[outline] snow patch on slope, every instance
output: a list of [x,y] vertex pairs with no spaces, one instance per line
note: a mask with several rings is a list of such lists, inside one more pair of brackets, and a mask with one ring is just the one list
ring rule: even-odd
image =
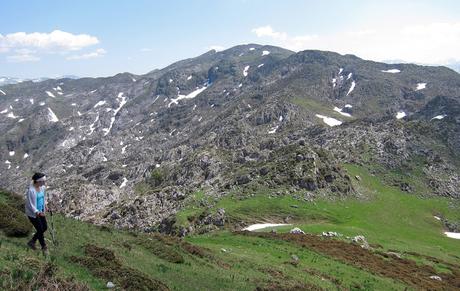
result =
[[247,227],[242,230],[252,231],[262,229],[269,227],[273,227],[282,226],[291,225],[289,224],[278,224],[265,223],[261,224],[254,224]]
[[350,88],[347,94],[347,96],[353,91],[356,85],[356,82],[354,81],[353,80]]
[[337,107],[334,107],[334,111],[335,111],[339,113],[344,116],[351,117],[352,117],[351,114],[344,112],[342,112],[343,108],[341,109]]
[[14,119],[18,118],[18,116],[15,116],[13,112],[9,112],[11,113],[7,114],[7,117]]
[[405,117],[406,115],[407,114],[403,111],[399,111],[398,113],[397,111],[396,117],[397,119],[401,119]]
[[243,75],[246,77],[248,74],[248,69],[251,67],[249,66],[245,66],[245,67],[243,71]]
[[460,233],[448,232],[444,232],[447,237],[456,239],[460,239]]
[[323,122],[332,127],[333,126],[337,126],[342,124],[342,122],[336,119],[321,115],[317,114],[316,113],[316,117],[323,119]]
[[93,108],[95,108],[99,106],[101,106],[107,103],[105,102],[107,101],[99,101],[99,102],[95,104]]
[[416,89],[415,89],[416,91],[421,90],[426,88],[427,83],[418,83]]
[[387,73],[391,73],[393,74],[402,72],[400,70],[396,69],[390,69],[388,70],[381,70],[381,72]]
[[446,117],[448,115],[442,114],[444,115],[438,115],[432,118],[431,120],[440,120]]
[[[114,123],[116,118],[115,118],[117,114],[121,109],[127,102],[127,97],[122,96],[125,94],[122,92],[120,92],[117,97],[118,98],[116,99],[120,102],[118,108],[114,110],[113,116],[111,118],[111,122],[109,126],[109,128],[103,128],[104,133],[105,132],[104,136],[108,135],[110,132]],[[117,99],[121,99],[122,100],[119,100]]]
[[119,188],[121,189],[121,188],[125,187],[128,181],[124,176],[123,181]]
[[51,108],[48,107],[48,117],[50,122],[58,122],[59,120],[56,115],[51,109]]
[[178,104],[178,101],[184,99],[190,99],[194,98],[208,88],[209,84],[210,83],[206,83],[203,87],[199,88],[198,88],[194,91],[186,95],[183,95],[179,94],[177,98],[175,98],[171,99],[171,101],[168,105],[169,108],[172,104]]

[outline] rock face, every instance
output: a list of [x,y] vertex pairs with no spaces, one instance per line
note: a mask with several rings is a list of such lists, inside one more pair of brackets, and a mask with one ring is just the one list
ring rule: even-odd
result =
[[[54,207],[70,216],[96,223],[108,223],[124,228],[170,231],[176,212],[187,206],[189,196],[199,189],[217,200],[234,189],[247,196],[260,186],[284,193],[303,192],[310,200],[319,197],[341,197],[355,194],[350,177],[341,166],[343,162],[371,165],[378,164],[389,170],[416,171],[422,174],[432,194],[460,198],[459,158],[460,148],[460,75],[444,67],[427,67],[405,64],[394,65],[365,61],[354,56],[318,51],[293,52],[276,47],[255,45],[238,46],[221,52],[211,51],[198,57],[181,61],[144,75],[120,74],[106,78],[59,79],[2,86],[0,98],[0,187],[19,192],[24,191],[34,170],[48,173],[50,200]],[[218,227],[224,223],[225,211],[197,221]],[[413,185],[404,180],[396,182],[406,191],[413,192]],[[384,73],[394,67],[401,72],[396,74]],[[407,117],[396,119],[397,112],[403,112]],[[423,89],[418,89],[418,83],[427,83]]]

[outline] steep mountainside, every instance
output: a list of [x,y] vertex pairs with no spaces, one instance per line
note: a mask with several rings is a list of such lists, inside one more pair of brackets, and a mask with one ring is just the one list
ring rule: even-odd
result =
[[[1,187],[22,193],[33,171],[45,171],[50,177],[50,192],[54,205],[69,216],[98,223],[110,223],[119,227],[138,228],[148,231],[159,227],[170,231],[176,212],[187,207],[191,197],[199,192],[211,198],[202,208],[212,207],[222,197],[234,192],[244,198],[256,189],[273,189],[284,195],[299,195],[303,198],[361,196],[351,184],[352,178],[342,166],[343,162],[368,166],[370,170],[385,174],[389,182],[398,185],[405,191],[422,188],[424,194],[459,198],[460,134],[460,74],[444,67],[429,67],[406,64],[386,64],[363,60],[355,56],[319,51],[305,51],[297,53],[276,47],[252,44],[239,46],[220,52],[210,51],[198,57],[181,61],[141,76],[125,73],[107,78],[94,78],[47,80],[39,83],[28,82],[0,87],[0,147]],[[207,217],[220,226],[222,213],[210,213]]]

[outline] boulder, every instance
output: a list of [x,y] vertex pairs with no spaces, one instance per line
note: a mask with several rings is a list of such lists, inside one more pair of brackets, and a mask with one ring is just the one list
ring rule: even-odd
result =
[[343,235],[336,232],[329,231],[327,232],[322,232],[322,236],[325,237],[336,237],[341,236]]
[[109,281],[108,283],[107,281],[106,287],[109,289],[111,289],[115,287],[115,284],[113,282]]
[[360,245],[362,248],[369,249],[369,245],[365,237],[361,235],[359,235],[352,238],[352,242]]
[[293,234],[304,234],[306,233],[299,228],[294,228],[290,230],[290,233]]

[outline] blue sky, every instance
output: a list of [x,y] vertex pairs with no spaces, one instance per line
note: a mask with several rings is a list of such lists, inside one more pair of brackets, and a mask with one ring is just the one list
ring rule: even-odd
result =
[[243,43],[254,43],[278,45],[293,50],[316,49],[336,51],[340,53],[352,53],[367,59],[382,60],[400,60],[430,64],[443,64],[460,60],[460,7],[459,1],[366,1],[356,0],[340,1],[254,0],[136,1],[107,0],[53,1],[49,0],[35,1],[0,0],[0,76],[11,76],[24,78],[49,77],[70,74],[81,76],[105,76],[123,72],[142,74],[154,69],[163,67],[175,61],[199,55],[213,47],[226,48]]

